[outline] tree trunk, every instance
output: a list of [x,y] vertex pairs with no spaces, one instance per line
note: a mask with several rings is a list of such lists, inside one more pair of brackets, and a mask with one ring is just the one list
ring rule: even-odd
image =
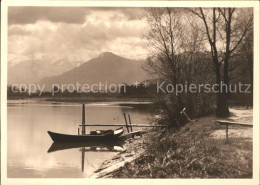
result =
[[217,101],[216,116],[219,117],[225,117],[229,116],[229,112],[227,99],[226,92],[225,94],[223,93],[218,93],[217,96]]
[[220,67],[218,66],[216,66],[216,71],[215,69],[216,75],[217,84],[219,85],[219,86],[217,94],[216,93],[217,99],[216,116],[219,117],[225,117],[229,116],[228,102],[227,93],[224,92],[220,92],[221,81],[220,74]]

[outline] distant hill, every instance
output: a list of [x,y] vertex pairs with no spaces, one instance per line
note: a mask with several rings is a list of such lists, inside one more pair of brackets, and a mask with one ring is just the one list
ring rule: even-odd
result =
[[41,84],[45,84],[45,89],[50,91],[53,84],[76,84],[77,82],[81,84],[89,84],[89,85],[101,83],[114,84],[120,84],[125,83],[130,85],[136,81],[140,82],[147,79],[147,74],[142,68],[144,61],[128,59],[117,55],[110,52],[106,52],[101,54],[96,58],[94,58],[88,61],[73,69],[56,76],[52,77],[45,78],[39,82]]

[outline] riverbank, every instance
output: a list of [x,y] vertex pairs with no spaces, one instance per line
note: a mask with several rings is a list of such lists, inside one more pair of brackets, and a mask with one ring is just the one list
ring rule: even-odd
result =
[[[162,130],[158,132],[151,132],[142,138],[137,138],[131,141],[125,146],[126,150],[118,154],[111,159],[104,162],[92,177],[105,178],[252,178],[252,152],[253,144],[252,140],[253,132],[252,128],[233,126],[229,127],[229,140],[225,140],[225,126],[221,126],[216,123],[217,118],[214,116],[208,116],[199,119],[197,122],[191,122],[187,124],[178,131],[172,130]],[[228,118],[235,121],[242,120],[252,124],[252,109],[234,108],[230,110],[232,116]]]

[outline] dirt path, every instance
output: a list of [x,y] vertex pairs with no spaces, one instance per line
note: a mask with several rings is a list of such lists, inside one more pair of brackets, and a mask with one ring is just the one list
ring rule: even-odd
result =
[[[238,108],[238,107],[236,108],[230,108],[230,110],[231,116],[226,119],[227,120],[240,123],[253,124],[253,109]],[[237,138],[252,139],[253,137],[253,128],[244,127],[240,126],[229,126],[228,133],[229,131],[229,138]],[[226,133],[225,129],[220,129],[222,130],[217,130],[210,135],[213,137],[219,139],[223,139],[226,137]]]

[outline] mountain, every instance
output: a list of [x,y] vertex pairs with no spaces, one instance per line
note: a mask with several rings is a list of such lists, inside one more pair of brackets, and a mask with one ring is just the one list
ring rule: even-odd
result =
[[62,74],[64,72],[76,67],[76,63],[70,61],[66,58],[63,58],[51,63],[49,61],[37,60],[26,60],[22,61],[17,64],[13,65],[8,65],[8,84],[21,84],[36,83],[40,81],[42,79],[46,77],[50,77],[56,75]]
[[45,78],[40,81],[40,85],[45,84],[45,89],[50,90],[53,84],[74,84],[74,86],[77,82],[80,84],[87,84],[89,85],[101,83],[103,84],[107,83],[108,84],[116,84],[116,85],[124,83],[131,85],[136,81],[140,82],[147,79],[147,74],[142,68],[144,61],[128,59],[114,54],[110,52],[106,52],[101,54],[96,58],[94,58],[88,61],[73,69],[63,73],[63,74],[52,77]]

